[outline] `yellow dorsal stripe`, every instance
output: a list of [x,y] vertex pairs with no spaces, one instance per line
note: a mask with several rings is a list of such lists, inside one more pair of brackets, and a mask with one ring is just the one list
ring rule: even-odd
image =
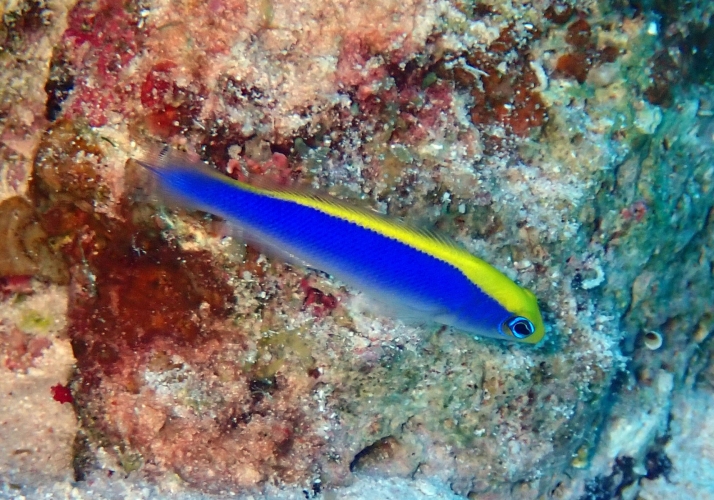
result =
[[456,267],[461,259],[474,259],[476,258],[446,239],[401,223],[394,222],[385,216],[369,210],[351,206],[338,200],[315,194],[289,190],[269,189],[251,186],[247,188],[265,195],[310,207],[327,214],[358,225],[362,227],[405,244]]

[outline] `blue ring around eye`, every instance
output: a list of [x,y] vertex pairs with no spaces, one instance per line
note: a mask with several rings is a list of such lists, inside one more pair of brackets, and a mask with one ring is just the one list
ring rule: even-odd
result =
[[[523,339],[531,335],[535,332],[535,328],[532,322],[526,318],[518,316],[508,319],[507,325],[515,338]],[[518,332],[522,328],[527,329],[527,333]],[[517,326],[521,328],[516,328]]]

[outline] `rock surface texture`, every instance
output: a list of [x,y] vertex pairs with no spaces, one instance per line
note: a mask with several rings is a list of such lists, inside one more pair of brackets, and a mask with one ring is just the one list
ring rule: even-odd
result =
[[[690,445],[709,457],[714,385],[714,62],[714,5],[710,2],[545,1],[369,0],[6,0],[0,6],[0,246],[0,495],[63,498],[199,498],[224,497],[307,498],[633,499],[714,497],[711,467],[686,452]],[[446,234],[537,295],[547,328],[546,340],[536,348],[470,336],[437,326],[404,324],[372,310],[362,295],[319,273],[263,255],[215,218],[162,203],[155,195],[148,175],[134,160],[162,143],[184,151],[236,179],[306,186]]]

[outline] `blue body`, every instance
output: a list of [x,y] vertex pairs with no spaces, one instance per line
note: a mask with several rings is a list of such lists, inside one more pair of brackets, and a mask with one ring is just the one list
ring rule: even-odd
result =
[[221,216],[243,228],[248,234],[298,258],[313,267],[333,275],[360,289],[376,293],[380,299],[394,298],[398,303],[426,316],[451,315],[457,324],[465,321],[482,325],[489,329],[496,329],[509,312],[482,291],[456,267],[399,241],[349,221],[323,212],[317,209],[249,190],[201,170],[170,167],[156,171],[163,188],[195,208]]

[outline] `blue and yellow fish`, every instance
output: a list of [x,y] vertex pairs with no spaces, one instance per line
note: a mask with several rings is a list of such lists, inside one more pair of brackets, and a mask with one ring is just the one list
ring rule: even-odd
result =
[[139,162],[155,174],[160,188],[170,196],[194,208],[217,215],[237,225],[253,243],[330,274],[381,302],[396,304],[397,315],[428,320],[477,335],[534,344],[544,337],[544,326],[535,295],[516,284],[496,269],[446,238],[405,224],[374,212],[353,206],[326,195],[278,187],[263,187],[236,181],[200,163],[194,163],[176,154],[165,153]]

